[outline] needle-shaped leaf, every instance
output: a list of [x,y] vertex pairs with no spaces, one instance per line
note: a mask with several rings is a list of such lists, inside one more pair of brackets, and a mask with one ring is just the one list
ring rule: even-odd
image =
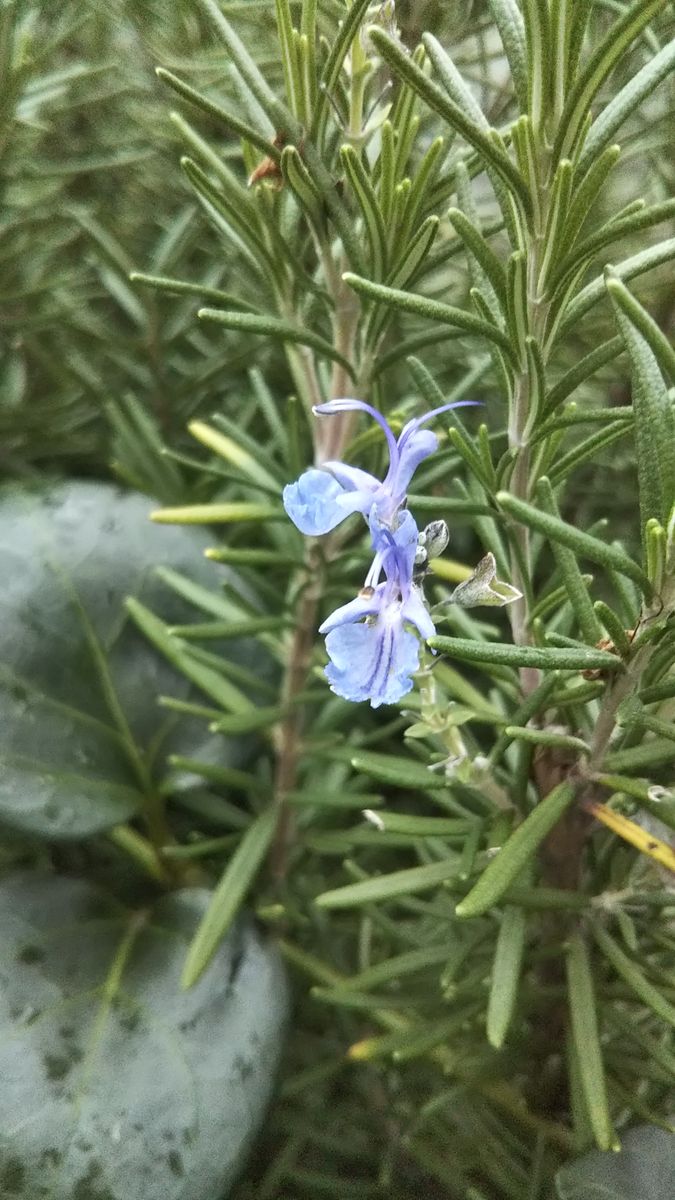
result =
[[527,918],[523,909],[510,905],[505,908],[497,940],[493,965],[487,1015],[487,1034],[490,1044],[497,1049],[501,1048],[513,1018],[516,1004],[527,929]]
[[587,171],[612,140],[616,132],[628,117],[633,115],[644,99],[664,80],[669,76],[675,63],[675,39],[673,39],[648,61],[612,99],[596,118],[586,138],[578,163],[578,171]]
[[520,108],[523,112],[527,109],[528,91],[525,30],[521,11],[515,0],[488,0],[491,13],[498,29],[509,65]]
[[387,256],[387,236],[380,206],[371,180],[360,158],[352,146],[347,144],[341,147],[340,155],[353,191],[362,214],[369,242],[373,275],[376,280],[384,279]]
[[581,933],[575,932],[569,940],[567,952],[567,967],[568,989],[572,1033],[582,1088],[595,1138],[599,1148],[606,1151],[616,1147],[616,1139],[610,1114],[606,1087],[597,1007],[591,962],[588,949]]
[[504,510],[529,527],[545,534],[551,539],[571,549],[581,556],[596,562],[610,570],[615,570],[632,579],[649,595],[651,590],[649,582],[639,565],[624,551],[570,525],[558,517],[543,511],[505,492],[499,492],[496,499]]
[[466,332],[481,335],[495,342],[510,355],[511,351],[511,341],[501,330],[463,310],[429,298],[375,283],[367,279],[347,272],[343,278],[356,292],[381,303],[435,321],[462,329]]
[[631,362],[633,385],[632,392],[641,520],[642,534],[650,518],[667,521],[675,499],[675,424],[672,407],[664,381],[653,353],[634,318],[634,312],[630,303],[626,304],[623,285],[609,276],[607,283],[608,290],[613,302],[615,316]]
[[341,364],[351,377],[353,373],[352,366],[334,347],[332,343],[307,328],[299,328],[280,318],[250,313],[204,308],[198,311],[198,318],[219,324],[230,330],[271,337],[280,341],[310,346],[326,357]]
[[189,948],[181,976],[182,985],[188,989],[196,984],[214,957],[222,940],[235,919],[269,848],[275,830],[278,815],[275,806],[271,806],[256,819],[243,836],[209,901]]
[[553,789],[529,814],[511,835],[483,872],[478,881],[467,895],[456,907],[457,916],[464,918],[480,916],[494,906],[502,897],[528,862],[533,859],[540,844],[570,806],[575,798],[575,789],[571,784],[565,782]]
[[338,909],[360,906],[380,901],[390,900],[410,895],[436,887],[456,875],[459,869],[459,862],[457,857],[429,864],[375,877],[323,893],[316,898],[315,903],[319,908]]
[[664,1022],[675,1027],[675,1007],[659,989],[650,983],[640,965],[630,957],[600,923],[596,921],[593,925],[593,935],[602,953],[634,994]]
[[480,126],[475,123],[462,109],[417,66],[396,41],[380,29],[372,27],[370,31],[371,39],[385,61],[415,92],[478,152],[486,165],[493,167],[526,210],[531,206],[529,192],[519,172],[509,157]]
[[427,641],[434,650],[461,661],[482,663],[487,666],[492,665],[519,667],[536,667],[540,669],[582,671],[594,669],[614,671],[621,668],[620,660],[615,656],[604,651],[571,647],[562,648],[516,645],[505,643],[481,641],[436,635]]
[[236,135],[245,139],[273,161],[279,161],[280,153],[272,139],[266,137],[236,116],[177,77],[165,68],[160,67],[155,70],[158,78],[172,88],[175,92],[211,117],[222,123]]
[[587,63],[580,72],[570,92],[560,119],[559,130],[553,149],[554,158],[573,153],[577,145],[580,132],[590,104],[605,80],[632,43],[664,5],[664,0],[636,0],[612,24]]

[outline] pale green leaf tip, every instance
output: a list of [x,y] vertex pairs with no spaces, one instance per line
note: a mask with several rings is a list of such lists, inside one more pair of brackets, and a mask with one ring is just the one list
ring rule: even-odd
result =
[[181,974],[180,981],[181,990],[188,991],[193,987],[198,980],[201,974],[201,970],[195,971],[194,967],[188,962],[185,966]]

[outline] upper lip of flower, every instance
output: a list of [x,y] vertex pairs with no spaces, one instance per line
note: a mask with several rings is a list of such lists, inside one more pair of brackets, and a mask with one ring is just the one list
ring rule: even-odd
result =
[[347,411],[362,411],[368,413],[382,428],[387,441],[390,461],[386,476],[382,482],[362,470],[337,462],[325,462],[321,468],[333,475],[341,485],[349,490],[361,491],[367,488],[372,494],[371,504],[377,502],[382,520],[390,522],[403,503],[413,474],[419,464],[438,448],[438,440],[433,432],[421,428],[435,417],[454,408],[475,405],[476,401],[459,401],[438,407],[420,417],[409,420],[404,426],[397,439],[383,415],[375,408],[363,401],[347,398],[330,401],[314,407],[313,412],[320,415],[335,415]]

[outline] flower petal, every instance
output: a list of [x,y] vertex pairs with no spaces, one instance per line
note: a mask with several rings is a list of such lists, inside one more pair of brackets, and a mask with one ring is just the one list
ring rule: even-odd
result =
[[376,503],[371,510],[369,521],[372,543],[375,550],[382,556],[383,568],[388,579],[397,582],[403,595],[407,596],[412,580],[412,575],[419,534],[415,521],[409,510],[402,510],[397,515],[397,523],[392,527],[382,521],[380,504]]
[[435,634],[435,627],[431,616],[424,603],[421,589],[412,584],[410,594],[404,603],[402,611],[403,618],[415,626],[420,634],[421,638],[425,640]]
[[382,596],[382,585],[377,589],[367,588],[367,595],[361,593],[354,599],[338,608],[326,618],[319,628],[319,633],[327,634],[339,626],[351,623],[355,623],[378,612],[380,608]]
[[413,687],[411,675],[419,668],[419,643],[415,635],[404,629],[400,616],[393,619],[383,616],[374,623],[341,626],[331,631],[326,638],[326,647],[331,660],[326,669],[326,675],[333,691],[344,698],[356,702],[369,700],[373,708],[396,702]]
[[436,436],[431,430],[412,428],[407,426],[399,439],[398,446],[398,460],[394,469],[389,473],[384,485],[391,493],[395,501],[402,503],[413,475],[420,463],[436,451],[439,444]]
[[318,536],[329,532],[353,512],[367,512],[372,502],[372,497],[356,491],[345,492],[336,478],[324,471],[313,468],[302,474],[296,482],[285,487],[283,493],[283,503],[287,513],[301,533],[310,536]]
[[380,481],[366,471],[338,461],[323,462],[321,469],[331,474],[346,491],[375,492],[381,487]]

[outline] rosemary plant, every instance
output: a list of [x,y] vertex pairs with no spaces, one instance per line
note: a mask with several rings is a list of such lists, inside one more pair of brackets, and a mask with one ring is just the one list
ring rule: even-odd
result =
[[[213,586],[165,568],[163,583],[192,608],[194,619],[174,626],[135,598],[129,616],[201,695],[173,706],[213,734],[258,740],[253,766],[175,754],[171,766],[201,780],[198,839],[185,836],[182,793],[160,788],[161,821],[115,826],[115,846],[167,887],[207,881],[213,892],[184,959],[183,985],[197,988],[245,901],[276,935],[300,996],[277,1102],[266,1129],[263,1155],[234,1193],[236,1200],[434,1196],[465,1200],[564,1200],[601,1193],[624,1200],[667,1200],[672,1166],[674,832],[675,828],[675,353],[672,348],[673,172],[667,153],[675,43],[667,1],[490,0],[472,7],[338,0],[194,1],[208,47],[208,72],[172,62],[156,72],[174,98],[188,201],[176,221],[176,266],[158,252],[115,289],[135,311],[153,311],[158,363],[169,340],[188,391],[196,351],[202,362],[192,450],[176,455],[171,429],[115,417],[125,476],[160,500],[156,523],[208,527]],[[212,648],[230,638],[252,638],[272,671],[246,670]],[[226,368],[246,356],[257,364],[233,389]],[[205,418],[206,379],[226,392]]]

